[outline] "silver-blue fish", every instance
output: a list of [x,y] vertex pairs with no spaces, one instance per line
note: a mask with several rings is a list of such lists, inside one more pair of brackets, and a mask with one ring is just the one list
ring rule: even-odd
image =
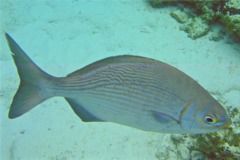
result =
[[75,113],[85,122],[112,122],[136,128],[147,131],[170,133],[185,133],[194,134],[215,132],[221,129],[229,128],[231,121],[225,110],[211,95],[194,80],[179,70],[165,63],[155,60],[143,57],[126,55],[122,56],[111,57],[98,61],[72,73],[65,77],[54,77],[41,70],[26,54],[12,38],[6,33],[5,35],[20,77],[20,84],[12,102],[9,113],[9,118],[15,118],[27,112],[46,99],[57,96],[61,96],[65,98],[72,108]]

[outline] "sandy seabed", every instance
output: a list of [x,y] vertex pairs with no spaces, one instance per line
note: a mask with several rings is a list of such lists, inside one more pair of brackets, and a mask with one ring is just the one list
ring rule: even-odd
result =
[[[11,120],[7,117],[10,104],[18,86],[19,78],[4,36],[4,32],[9,33],[26,52],[33,61],[50,74],[57,76],[64,76],[97,60],[110,56],[126,54],[143,56],[159,60],[175,66],[195,79],[217,99],[231,106],[239,107],[240,101],[240,45],[232,42],[227,38],[218,42],[210,41],[207,36],[194,40],[188,38],[186,33],[179,30],[179,25],[169,14],[174,7],[154,9],[145,1],[110,0],[48,1],[12,1],[2,0],[0,4],[1,19],[0,52],[0,79],[1,145],[1,160],[19,160],[46,159],[57,160],[72,159],[93,160],[97,159],[106,160],[120,160],[125,159],[132,160],[161,159],[159,155],[167,150],[174,150],[169,134],[151,133],[112,123],[84,123],[77,117],[63,98],[59,97],[49,99],[28,113],[16,119]],[[174,155],[161,158],[176,159]]]

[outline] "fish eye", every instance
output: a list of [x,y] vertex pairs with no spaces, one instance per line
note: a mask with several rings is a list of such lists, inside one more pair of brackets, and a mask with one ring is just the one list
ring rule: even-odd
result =
[[212,115],[206,115],[205,118],[205,122],[209,124],[212,124],[216,122],[217,121],[216,116],[215,116],[211,114]]

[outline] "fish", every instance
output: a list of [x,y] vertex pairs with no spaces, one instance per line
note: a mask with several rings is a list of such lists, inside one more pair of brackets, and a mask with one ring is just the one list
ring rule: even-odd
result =
[[144,131],[171,134],[203,134],[215,132],[229,128],[231,124],[231,120],[223,106],[218,102],[199,84],[189,76],[175,67],[163,62],[149,58],[132,55],[121,55],[108,57],[90,64],[80,69],[69,74],[65,77],[58,77],[50,75],[37,66],[11,36],[5,32],[5,36],[20,78],[20,84],[13,98],[8,115],[9,119],[14,119],[26,113],[42,102],[53,97],[64,97],[76,115],[84,122],[110,122],[139,129]]

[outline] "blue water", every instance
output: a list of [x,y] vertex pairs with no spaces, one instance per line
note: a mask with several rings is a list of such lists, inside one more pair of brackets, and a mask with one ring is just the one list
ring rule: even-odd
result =
[[[216,98],[227,105],[239,107],[240,101],[239,93],[240,69],[239,57],[240,46],[226,38],[218,42],[210,41],[208,35],[195,40],[190,39],[185,32],[179,30],[179,23],[168,14],[176,8],[172,7],[157,9],[151,7],[146,1],[108,0],[97,0],[39,1],[12,1],[2,0],[0,4],[1,20],[1,38],[0,75],[1,79],[0,86],[1,126],[1,147],[0,160],[23,160],[48,159],[55,160],[76,159],[89,160],[102,159],[106,160],[111,159],[117,160],[126,159],[133,160],[140,159],[189,159],[187,147],[177,148],[171,143],[170,134],[151,133],[112,123],[84,123],[77,117],[63,98],[57,97],[48,100],[26,114],[16,119],[9,120],[7,116],[10,104],[18,86],[19,80],[18,75],[3,33],[8,32],[19,44],[33,60],[37,64],[44,70],[55,76],[64,76],[97,60],[110,56],[126,54],[137,55],[156,59],[175,66],[189,75],[196,80]],[[182,154],[180,158],[178,153]]]

